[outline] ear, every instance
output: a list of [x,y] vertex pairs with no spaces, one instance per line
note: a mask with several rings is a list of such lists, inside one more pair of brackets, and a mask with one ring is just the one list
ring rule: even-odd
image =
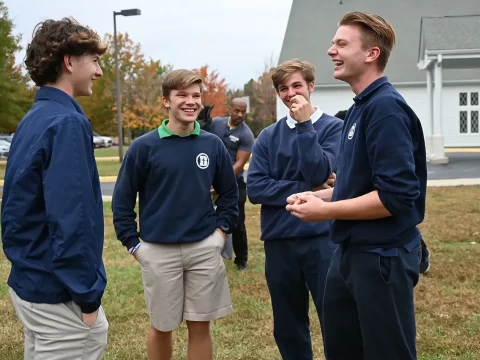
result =
[[315,88],[315,82],[313,81],[308,85],[308,89],[310,93],[313,93]]
[[63,59],[63,63],[64,67],[65,68],[67,72],[72,73],[73,71],[73,61],[72,56],[68,55],[65,55]]
[[370,49],[366,56],[366,57],[365,61],[368,63],[372,63],[378,59],[381,53],[380,49],[378,47],[374,47]]
[[162,100],[164,105],[167,109],[168,111],[170,107],[170,99],[169,101],[168,97],[162,96]]

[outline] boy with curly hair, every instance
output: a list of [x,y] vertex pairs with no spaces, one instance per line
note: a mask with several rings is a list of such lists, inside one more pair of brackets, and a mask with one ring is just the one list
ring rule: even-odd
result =
[[107,50],[97,33],[68,17],[58,21],[47,20],[37,25],[33,38],[27,49],[25,64],[31,78],[39,88],[33,106],[19,124],[13,139],[6,169],[3,192],[1,219],[3,249],[12,266],[8,282],[10,295],[18,317],[24,327],[25,340],[24,359],[83,359],[93,360],[100,359],[107,343],[108,322],[101,306],[101,301],[107,281],[102,256],[104,240],[103,206],[98,172],[94,156],[92,128],[75,97],[92,95],[92,82],[103,75],[97,60]]

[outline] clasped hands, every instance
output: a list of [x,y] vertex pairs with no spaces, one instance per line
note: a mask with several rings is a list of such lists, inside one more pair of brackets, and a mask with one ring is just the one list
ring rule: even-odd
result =
[[[330,203],[326,202],[315,195],[314,191],[310,191],[306,192],[294,194],[287,198],[287,202],[286,209],[291,215],[295,216],[304,221],[313,222],[328,220],[330,215],[329,210]],[[312,189],[315,191],[332,188],[336,179],[336,174],[332,172],[332,174],[326,183]]]

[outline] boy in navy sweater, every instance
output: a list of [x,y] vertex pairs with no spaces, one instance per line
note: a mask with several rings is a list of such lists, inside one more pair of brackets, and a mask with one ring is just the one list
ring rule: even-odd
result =
[[331,235],[334,243],[339,244],[333,257],[327,280],[324,301],[324,341],[328,360],[385,359],[416,360],[414,298],[413,290],[418,280],[421,255],[421,234],[417,227],[424,219],[427,174],[425,144],[420,120],[383,74],[390,53],[395,41],[395,34],[390,24],[379,16],[367,13],[355,12],[343,16],[328,53],[334,63],[334,77],[348,83],[356,95],[352,106],[346,116],[337,171],[337,180],[334,190],[323,190],[313,194],[298,194],[287,199],[287,208],[294,216],[307,221],[333,220]]
[[[232,310],[225,267],[221,255],[227,233],[231,232],[237,221],[238,211],[238,193],[237,184],[227,149],[216,135],[201,130],[196,120],[201,108],[202,79],[194,72],[189,70],[174,70],[167,75],[162,85],[163,101],[169,112],[169,119],[163,121],[160,127],[135,140],[128,149],[115,186],[112,203],[114,227],[118,238],[141,265],[146,302],[151,325],[147,341],[147,351],[150,359],[172,359],[172,332],[186,319],[189,334],[188,359],[212,359],[212,345],[209,322],[230,314]],[[135,207],[137,194],[139,198],[139,214],[140,230],[137,230]],[[212,186],[218,194],[215,211],[211,199],[210,190]]]
[[97,59],[107,50],[97,33],[71,19],[66,18],[59,21],[47,20],[37,26],[32,40],[27,49],[25,64],[31,78],[39,88],[33,106],[19,124],[13,139],[6,169],[1,213],[3,250],[12,265],[8,282],[10,294],[18,316],[24,326],[25,342],[24,359],[101,359],[107,341],[108,323],[100,303],[107,283],[102,256],[104,241],[103,205],[98,172],[94,156],[92,128],[75,97],[92,95],[92,82],[103,75]]
[[266,260],[265,274],[271,298],[274,321],[274,336],[283,360],[313,360],[309,324],[309,291],[313,298],[321,324],[323,323],[321,308],[326,276],[329,265],[333,247],[329,239],[329,226],[328,222],[318,223],[306,223],[290,215],[285,208],[285,199],[294,193],[322,188],[334,171],[343,121],[324,113],[310,104],[310,94],[314,91],[315,75],[314,67],[308,62],[293,59],[278,66],[272,73],[272,79],[279,97],[290,110],[287,116],[262,131],[254,145],[247,181],[250,201],[255,204],[261,204],[261,238],[264,242]]

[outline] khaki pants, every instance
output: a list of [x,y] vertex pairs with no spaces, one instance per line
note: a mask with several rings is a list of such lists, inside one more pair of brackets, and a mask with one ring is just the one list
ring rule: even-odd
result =
[[9,292],[18,317],[24,327],[25,341],[24,360],[100,360],[107,343],[108,322],[106,318],[102,307],[99,308],[97,320],[91,329],[81,321],[81,311],[78,305],[72,302],[56,304],[34,303],[28,302],[19,298],[10,287]]

